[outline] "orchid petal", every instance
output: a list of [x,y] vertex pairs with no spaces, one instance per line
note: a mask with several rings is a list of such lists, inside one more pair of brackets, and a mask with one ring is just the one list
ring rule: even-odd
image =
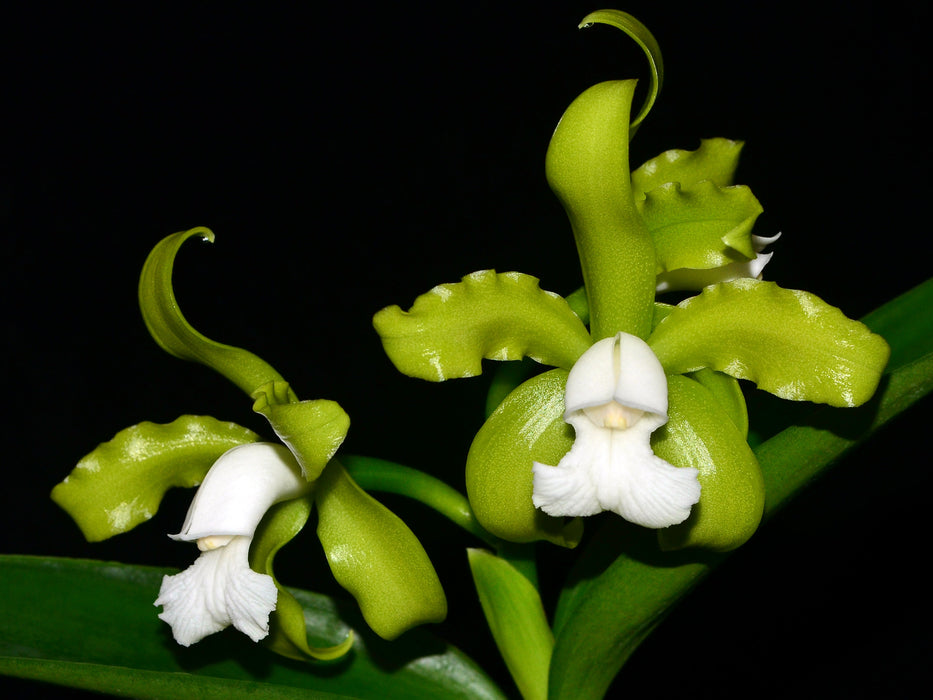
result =
[[744,142],[720,138],[702,139],[698,150],[691,151],[676,149],[669,150],[644,163],[631,173],[632,185],[636,200],[644,199],[646,193],[667,183],[676,182],[686,188],[705,180],[711,181],[719,187],[731,186]]
[[232,447],[258,441],[260,436],[234,423],[220,421],[208,416],[185,415],[168,424],[143,422],[120,431],[109,441],[101,444],[82,459],[67,477],[52,490],[51,498],[73,518],[88,541],[100,541],[129,530],[151,518],[157,512],[164,494],[172,487],[193,487],[200,483],[214,462]]
[[307,484],[300,474],[300,468],[291,453],[283,446],[270,443],[254,443],[235,447],[227,452],[213,465],[195,495],[180,534],[170,536],[176,540],[193,541],[208,537],[239,536],[251,538],[265,513],[274,503],[301,496],[307,489]]
[[482,270],[466,276],[459,283],[439,285],[417,299],[408,312],[395,305],[383,309],[374,316],[373,323],[382,341],[386,353],[397,368],[407,375],[431,381],[474,376],[481,374],[483,359],[506,361],[529,357],[543,364],[569,368],[590,343],[588,331],[563,298],[554,293],[540,289],[537,278],[516,272],[498,273],[492,270]]
[[682,302],[656,326],[648,341],[668,374],[682,374],[706,367],[755,382],[759,388],[789,400],[805,400],[839,406],[856,406],[868,400],[874,393],[889,355],[888,344],[861,323],[848,318],[839,310],[812,294],[803,291],[782,289],[773,283],[742,279],[707,287],[698,295]]
[[189,646],[212,634],[232,625],[257,642],[269,633],[269,614],[276,608],[277,589],[271,577],[251,570],[248,564],[250,537],[237,536],[221,547],[203,552],[189,568],[178,574],[164,577],[159,596],[153,605],[164,607],[158,617],[171,625],[175,640],[183,646]]
[[579,519],[568,522],[550,516],[535,508],[532,502],[534,461],[558,461],[573,445],[571,430],[563,420],[565,384],[568,372],[562,369],[554,369],[527,380],[511,391],[481,427],[471,444],[466,463],[466,490],[474,514],[484,528],[500,538],[514,542],[528,542],[544,540],[569,548],[576,547],[582,536],[583,523]]

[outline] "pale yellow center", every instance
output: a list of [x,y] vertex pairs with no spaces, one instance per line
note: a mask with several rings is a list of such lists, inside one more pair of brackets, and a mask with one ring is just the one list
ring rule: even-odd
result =
[[643,410],[624,406],[613,400],[608,403],[583,409],[588,418],[596,425],[604,428],[624,430],[640,420],[644,414]]

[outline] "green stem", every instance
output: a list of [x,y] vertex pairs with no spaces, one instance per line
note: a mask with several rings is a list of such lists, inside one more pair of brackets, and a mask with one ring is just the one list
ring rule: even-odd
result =
[[363,489],[396,494],[415,499],[435,510],[466,531],[481,539],[496,550],[502,546],[502,542],[483,528],[476,519],[467,499],[458,491],[442,481],[419,470],[379,458],[341,454],[340,460],[349,474]]

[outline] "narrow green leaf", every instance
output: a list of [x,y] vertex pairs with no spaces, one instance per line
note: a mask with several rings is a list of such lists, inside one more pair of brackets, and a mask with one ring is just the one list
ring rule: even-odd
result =
[[751,238],[753,225],[763,209],[749,188],[743,186],[719,187],[709,180],[689,186],[683,186],[678,183],[669,183],[654,189],[637,205],[656,246],[659,273],[683,268],[696,269],[709,269],[746,261],[755,258],[756,254]]
[[578,28],[588,28],[598,23],[615,27],[623,31],[638,44],[645,54],[648,60],[650,68],[650,79],[648,91],[645,102],[631,123],[631,135],[634,135],[637,128],[651,110],[663,85],[664,69],[662,56],[658,42],[645,25],[632,15],[618,10],[599,10],[588,14],[581,22]]
[[219,633],[185,650],[173,643],[169,628],[157,618],[153,605],[163,576],[177,571],[96,561],[0,555],[0,673],[130,697],[172,700],[187,697],[224,698],[317,698],[342,697],[401,700],[446,698],[499,700],[505,697],[487,676],[460,651],[424,631],[414,630],[390,645],[369,631],[353,605],[297,589],[288,589],[303,609],[309,637],[322,644],[339,644],[353,631],[354,644],[351,653],[336,662],[300,664],[270,654],[234,631]]
[[588,331],[561,296],[540,289],[537,278],[516,272],[498,273],[490,269],[468,274],[458,283],[440,285],[418,297],[410,310],[406,312],[396,305],[384,308],[375,315],[373,321],[386,353],[398,369],[407,375],[433,381],[480,375],[482,359],[517,360],[527,356],[543,364],[569,368],[590,344]]
[[486,550],[468,548],[468,559],[479,599],[494,640],[524,700],[545,700],[547,696],[548,669],[554,641],[539,594],[527,578],[505,560]]
[[203,226],[170,235],[157,244],[146,259],[140,278],[138,291],[140,307],[145,324],[155,341],[168,353],[180,359],[202,363],[220,373],[249,395],[265,383],[283,380],[276,370],[259,357],[243,349],[221,344],[207,338],[191,327],[182,314],[173,292],[172,277],[175,256],[183,243],[191,237],[198,236],[213,243],[214,233]]
[[130,530],[155,515],[166,491],[172,487],[195,487],[219,457],[233,447],[259,440],[259,436],[247,429],[233,423],[219,421],[209,416],[195,416],[185,415],[168,424],[145,422],[125,429],[81,459],[69,475],[51,491],[51,498],[73,518],[88,541],[99,541]]
[[411,628],[423,624],[443,621],[447,612],[446,597],[433,566],[417,538],[403,521],[359,487],[346,472],[340,463],[333,460],[315,486],[315,499],[319,512],[317,532],[332,572],[340,585],[354,596],[367,623],[382,638],[392,640]]
[[666,184],[675,182],[688,189],[701,181],[710,181],[718,187],[732,186],[739,159],[744,142],[720,138],[702,139],[698,150],[691,151],[676,149],[667,151],[644,163],[632,173],[632,185],[636,200],[644,199],[646,193]]
[[679,374],[709,368],[755,382],[759,388],[786,399],[810,401],[838,406],[856,406],[868,400],[874,393],[889,355],[888,344],[863,324],[848,318],[839,310],[808,292],[782,289],[773,283],[749,279],[740,279],[707,287],[698,295],[681,302],[655,329],[647,341],[668,373]]
[[566,524],[563,519],[550,516],[535,508],[532,502],[533,482],[533,461],[556,465],[573,444],[573,430],[563,419],[565,386],[568,371],[556,368],[530,379],[510,393],[478,431],[468,454],[466,468],[466,486],[468,498],[477,518],[486,530],[503,539],[513,542],[544,540],[566,547],[575,547],[582,535],[582,521],[577,518]]

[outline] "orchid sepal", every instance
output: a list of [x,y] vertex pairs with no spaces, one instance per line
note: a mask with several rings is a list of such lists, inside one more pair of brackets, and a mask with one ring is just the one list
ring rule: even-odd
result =
[[714,551],[729,551],[745,543],[755,533],[763,514],[765,493],[763,477],[758,462],[744,435],[723,403],[721,394],[717,395],[700,382],[685,376],[668,376],[669,404],[669,421],[653,434],[651,444],[656,455],[679,467],[696,469],[701,491],[699,500],[685,521],[658,531],[658,540],[662,551],[696,547]]
[[212,231],[205,227],[198,227],[164,237],[149,253],[142,269],[138,287],[139,306],[146,326],[156,343],[170,354],[180,359],[201,363],[213,369],[228,379],[249,395],[257,388],[271,381],[283,381],[282,376],[269,364],[254,354],[243,349],[219,343],[206,337],[193,328],[184,317],[175,298],[172,283],[172,277],[175,257],[185,241],[196,236],[207,242],[213,242],[215,237]]
[[756,383],[759,388],[789,400],[804,400],[836,406],[857,406],[869,399],[876,389],[890,352],[887,343],[861,323],[848,318],[838,309],[808,292],[784,289],[773,283],[749,279],[739,279],[706,287],[698,295],[682,301],[655,328],[647,341],[669,374],[681,374],[709,368]]
[[434,567],[420,542],[403,521],[357,485],[337,460],[332,460],[315,485],[315,501],[319,512],[317,533],[335,579],[355,598],[368,625],[382,638],[392,640],[411,628],[422,624],[443,621],[447,612],[447,601]]
[[583,523],[578,518],[567,522],[536,509],[532,501],[533,485],[533,465],[535,461],[559,460],[573,445],[572,431],[564,421],[564,392],[568,371],[561,369],[554,369],[528,379],[511,391],[479,429],[471,445],[466,462],[466,491],[475,516],[485,529],[504,540],[523,543],[544,540],[568,548],[576,547],[582,537]]
[[537,278],[517,272],[497,273],[493,270],[481,270],[466,276],[458,283],[439,285],[419,297],[407,312],[396,306],[386,307],[374,315],[373,324],[382,341],[385,352],[396,367],[405,374],[430,381],[475,376],[482,372],[482,359],[509,361],[529,357],[540,363],[569,368],[590,343],[588,331],[563,298],[539,287]]
[[230,422],[223,422],[209,416],[184,415],[167,424],[145,422],[126,428],[82,458],[68,476],[52,490],[51,498],[72,517],[88,541],[95,542],[123,533],[148,520],[156,513],[167,490],[173,487],[192,487],[201,483],[212,464],[231,448],[258,441],[260,437],[251,430]]

